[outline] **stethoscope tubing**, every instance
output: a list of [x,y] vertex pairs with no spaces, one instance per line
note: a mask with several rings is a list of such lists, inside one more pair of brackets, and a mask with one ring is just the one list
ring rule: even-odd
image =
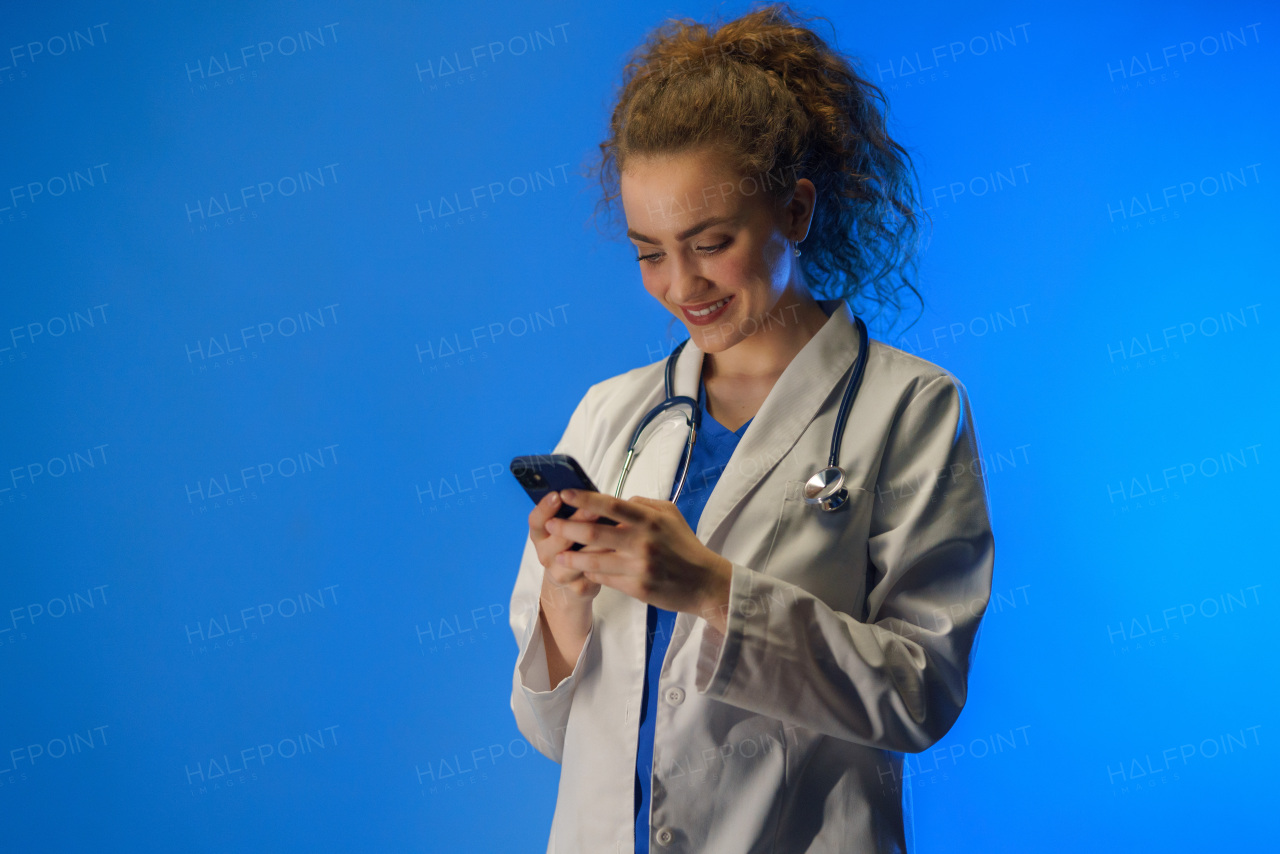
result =
[[838,467],[839,449],[851,407],[859,389],[865,370],[869,346],[869,337],[866,325],[860,316],[855,315],[855,321],[859,335],[859,350],[850,381],[847,383],[834,427],[828,464],[829,467]]
[[[664,385],[665,399],[646,413],[635,428],[627,449],[625,460],[613,496],[620,499],[622,489],[637,452],[636,446],[645,428],[656,418],[674,406],[689,405],[693,413],[689,421],[689,436],[682,453],[678,469],[680,475],[672,501],[677,500],[685,482],[701,420],[701,402],[687,396],[672,395],[674,368],[679,356],[689,338],[679,344],[668,357],[664,371]],[[859,349],[851,377],[844,390],[832,437],[828,467],[838,469],[843,479],[844,472],[837,464],[841,441],[851,408],[861,384],[865,370],[869,346],[867,327],[861,317],[855,315],[854,319],[859,333]]]

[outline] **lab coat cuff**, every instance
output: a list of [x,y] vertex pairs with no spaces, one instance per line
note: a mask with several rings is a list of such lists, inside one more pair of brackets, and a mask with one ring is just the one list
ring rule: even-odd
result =
[[758,610],[750,598],[754,583],[752,570],[747,567],[733,563],[726,617],[726,630],[724,635],[709,623],[705,623],[699,653],[695,686],[699,693],[718,697],[724,695],[728,689],[743,641],[748,628],[748,619],[756,614]]
[[517,662],[517,671],[520,686],[529,697],[543,703],[554,703],[571,693],[581,671],[594,634],[594,618],[573,670],[556,686],[550,686],[544,635],[539,611],[532,617],[529,637]]

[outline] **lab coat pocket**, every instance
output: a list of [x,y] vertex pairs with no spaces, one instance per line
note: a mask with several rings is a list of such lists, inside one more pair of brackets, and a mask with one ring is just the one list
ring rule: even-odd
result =
[[851,488],[847,504],[834,512],[804,502],[804,480],[787,481],[770,547],[762,571],[798,586],[822,600],[833,609],[861,617],[866,594],[868,558],[867,546],[873,494],[862,488]]

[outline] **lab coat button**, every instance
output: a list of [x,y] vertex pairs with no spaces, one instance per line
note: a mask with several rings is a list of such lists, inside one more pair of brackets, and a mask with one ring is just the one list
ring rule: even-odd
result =
[[669,704],[673,706],[677,706],[681,704],[685,697],[685,691],[679,687],[672,687],[666,691],[666,698]]
[[668,827],[661,827],[656,833],[656,840],[660,845],[665,846],[670,845],[674,838],[673,832]]

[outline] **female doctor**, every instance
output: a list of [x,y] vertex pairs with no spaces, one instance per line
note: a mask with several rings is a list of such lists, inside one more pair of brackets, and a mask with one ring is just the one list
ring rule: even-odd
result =
[[[554,451],[575,457],[601,492],[553,491],[533,511],[509,613],[518,648],[511,704],[519,729],[539,751],[562,766],[548,852],[898,852],[911,849],[910,797],[901,754],[926,750],[946,734],[965,705],[970,658],[989,595],[994,555],[981,457],[966,391],[948,370],[870,338],[846,298],[894,309],[913,262],[916,225],[907,153],[886,135],[880,92],[783,6],[769,6],[713,30],[674,20],[657,29],[627,67],[600,165],[608,202],[614,174],[644,288],[688,328],[689,340],[674,356],[590,386]],[[564,505],[577,508],[569,519],[554,518]]]

